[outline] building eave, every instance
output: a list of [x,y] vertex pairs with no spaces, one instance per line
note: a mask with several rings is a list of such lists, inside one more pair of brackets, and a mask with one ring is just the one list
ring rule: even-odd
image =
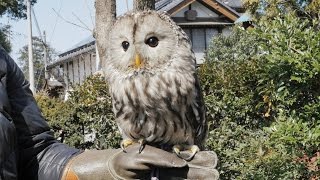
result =
[[182,26],[230,26],[234,25],[234,23],[224,22],[179,22],[181,23],[177,23],[177,25]]
[[71,59],[82,54],[95,50],[95,42],[94,44],[88,45],[84,47],[80,48],[77,48],[71,51],[64,53],[63,54],[63,55],[54,62],[48,65],[47,69],[51,69],[59,65],[64,64],[64,63],[73,60]]

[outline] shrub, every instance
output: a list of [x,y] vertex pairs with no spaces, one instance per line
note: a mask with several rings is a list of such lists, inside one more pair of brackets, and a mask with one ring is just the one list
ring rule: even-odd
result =
[[319,87],[320,77],[320,32],[315,30],[316,23],[298,18],[291,13],[283,17],[278,17],[271,21],[260,21],[255,28],[245,31],[240,28],[235,28],[233,33],[227,37],[221,35],[213,39],[205,64],[199,69],[210,125],[209,136],[207,145],[208,149],[216,151],[220,160],[219,168],[221,175],[221,179],[308,179],[319,175],[319,161],[320,123],[319,109],[320,101],[320,91]]
[[91,76],[81,85],[75,86],[70,94],[69,99],[65,102],[59,99],[50,98],[44,94],[38,94],[36,99],[44,115],[53,129],[57,138],[63,142],[77,148],[88,149],[93,149],[118,148],[120,144],[120,135],[113,116],[112,110],[111,99],[108,93],[108,87],[105,81],[99,76]]
[[55,134],[55,137],[62,141],[64,141],[64,133],[65,125],[72,117],[73,110],[71,106],[69,104],[58,98],[53,98],[49,97],[47,93],[43,91],[38,93],[34,96],[39,106],[42,111],[43,116],[44,116],[48,123],[51,127]]
[[[95,148],[97,149],[114,148],[120,147],[120,136],[114,117],[112,110],[111,98],[108,93],[108,88],[107,84],[103,78],[99,76],[91,76],[80,86],[76,86],[70,95],[69,103],[74,107],[75,111],[74,113],[73,124],[80,125],[80,129],[84,132],[83,134],[94,133],[94,141],[88,141],[93,144],[85,147],[88,148]],[[84,142],[82,140],[80,144]]]

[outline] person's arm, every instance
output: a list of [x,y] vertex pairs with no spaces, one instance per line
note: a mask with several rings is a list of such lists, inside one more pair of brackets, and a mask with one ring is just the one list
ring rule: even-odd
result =
[[25,78],[22,72],[14,61],[7,54],[1,47],[0,49],[1,56],[6,63],[7,71],[6,89],[11,109],[10,115],[15,125],[17,133],[17,139],[19,152],[18,163],[18,176],[23,179],[59,179],[61,176],[65,165],[71,157],[80,152],[79,149],[71,148],[55,140],[51,131],[48,125],[41,114],[33,95],[29,88],[29,83]]

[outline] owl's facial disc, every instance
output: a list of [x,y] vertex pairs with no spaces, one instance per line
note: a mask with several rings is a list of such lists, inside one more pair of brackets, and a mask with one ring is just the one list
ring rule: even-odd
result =
[[110,32],[108,46],[109,53],[107,66],[123,73],[129,76],[136,73],[147,74],[162,71],[171,64],[173,57],[176,53],[177,41],[177,36],[176,32],[167,21],[162,18],[157,12],[139,12],[135,14],[128,14],[118,19],[116,23],[113,26]]

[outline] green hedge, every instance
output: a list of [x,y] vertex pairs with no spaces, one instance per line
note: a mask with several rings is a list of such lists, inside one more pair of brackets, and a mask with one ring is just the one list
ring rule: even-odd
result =
[[319,176],[319,169],[320,157],[316,155],[320,150],[320,60],[320,32],[315,29],[316,21],[312,22],[298,18],[292,14],[276,18],[272,21],[266,21],[256,24],[255,28],[246,30],[236,27],[231,35],[227,37],[222,35],[215,38],[207,54],[206,62],[199,70],[210,123],[209,139],[207,143],[208,149],[216,151],[220,160],[219,168],[221,175],[221,179],[308,179]]

